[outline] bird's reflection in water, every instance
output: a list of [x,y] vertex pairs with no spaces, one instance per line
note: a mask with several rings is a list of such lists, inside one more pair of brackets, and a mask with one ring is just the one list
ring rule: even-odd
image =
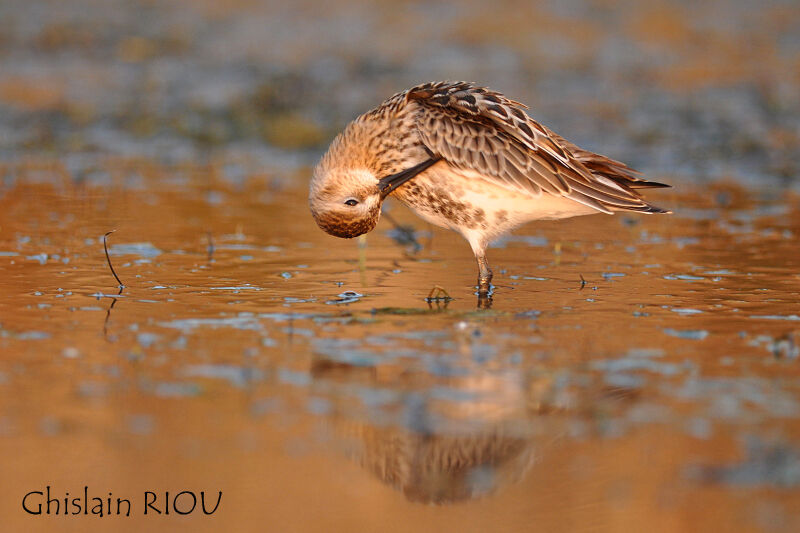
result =
[[[403,492],[407,499],[417,502],[447,504],[481,497],[522,478],[534,462],[534,444],[529,425],[530,419],[541,415],[551,389],[551,379],[524,380],[511,371],[471,372],[465,376],[434,377],[429,373],[396,367],[357,366],[317,356],[312,364],[313,390],[324,395],[332,404],[329,416],[334,441],[346,454],[383,482]],[[379,407],[366,405],[363,400],[371,395],[384,397]]]
[[484,429],[471,434],[453,435],[415,432],[401,427],[379,427],[367,424],[341,424],[337,429],[347,432],[352,442],[347,442],[349,455],[382,481],[402,491],[410,501],[445,504],[479,497],[491,492],[501,485],[517,480],[529,469],[533,458],[532,447],[525,439],[504,434],[501,428]]

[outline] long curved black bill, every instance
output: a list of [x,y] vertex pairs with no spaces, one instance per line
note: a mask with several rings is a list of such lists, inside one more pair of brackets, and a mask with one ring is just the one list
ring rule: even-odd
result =
[[429,159],[402,171],[382,178],[378,181],[378,185],[382,199],[387,196],[397,188],[427,169],[440,160],[441,158],[437,157],[433,157]]

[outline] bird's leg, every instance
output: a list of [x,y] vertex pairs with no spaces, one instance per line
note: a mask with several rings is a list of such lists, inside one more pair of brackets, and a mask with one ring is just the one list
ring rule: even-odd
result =
[[480,253],[476,254],[479,269],[478,284],[478,293],[479,297],[487,297],[491,295],[491,282],[493,275],[484,253]]
[[468,233],[464,235],[468,240],[475,256],[479,267],[478,284],[478,309],[487,309],[491,306],[492,288],[491,282],[493,275],[485,255],[485,251],[487,243],[482,234],[474,233]]

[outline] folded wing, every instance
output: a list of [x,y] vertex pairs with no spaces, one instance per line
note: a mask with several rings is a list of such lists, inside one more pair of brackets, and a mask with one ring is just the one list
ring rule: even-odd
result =
[[606,213],[620,210],[646,212],[667,212],[644,201],[636,189],[669,186],[643,179],[637,172],[621,162],[581,149],[539,124],[528,116],[523,105],[493,91],[464,82],[439,82],[422,85],[409,90],[406,96],[409,105],[418,105],[418,130],[423,143],[433,153],[459,168],[476,171],[485,179],[501,186],[535,196],[546,194],[561,195]]

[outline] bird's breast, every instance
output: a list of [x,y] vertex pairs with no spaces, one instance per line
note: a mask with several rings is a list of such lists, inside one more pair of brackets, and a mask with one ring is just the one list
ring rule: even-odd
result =
[[437,164],[429,170],[418,175],[395,191],[394,196],[410,207],[422,217],[433,224],[461,231],[466,229],[473,230],[486,229],[491,221],[481,198],[468,194],[467,184],[457,177],[452,176],[447,172],[439,169]]

